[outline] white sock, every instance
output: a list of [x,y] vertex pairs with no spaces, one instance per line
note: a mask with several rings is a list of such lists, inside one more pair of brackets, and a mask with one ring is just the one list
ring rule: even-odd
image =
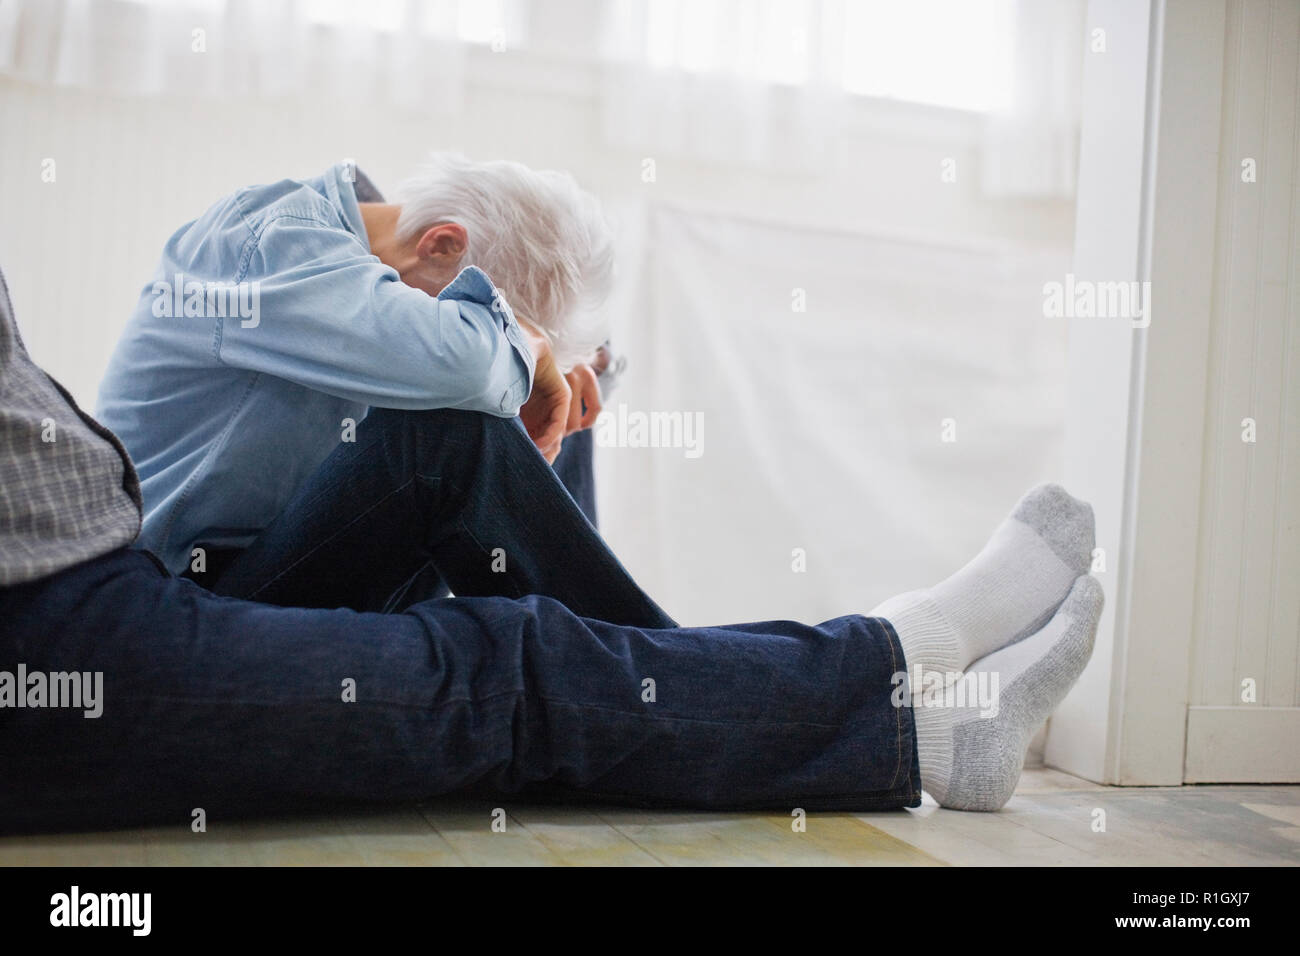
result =
[[1094,543],[1094,521],[1090,506],[1075,499],[1058,485],[1048,484],[1029,490],[975,558],[950,577],[929,589],[907,592],[886,600],[867,616],[887,618],[898,634],[908,667],[952,673],[962,671],[971,662],[1037,631],[1053,616],[1078,576],[1089,571]]
[[994,812],[1010,799],[1020,776],[1029,742],[1039,725],[1053,712],[1079,677],[1090,656],[1104,599],[1100,584],[1089,575],[1079,577],[1055,616],[1039,632],[976,661],[967,670],[963,683],[969,689],[982,681],[985,688],[997,688],[995,708],[977,701],[968,693],[964,706],[951,706],[952,699],[934,702],[938,695],[912,694],[922,786],[944,808]]

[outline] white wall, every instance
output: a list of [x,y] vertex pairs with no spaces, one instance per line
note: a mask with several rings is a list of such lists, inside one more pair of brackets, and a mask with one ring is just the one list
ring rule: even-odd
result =
[[[1196,601],[1187,697],[1189,706],[1184,777],[1187,781],[1300,781],[1300,237],[1300,5],[1287,1],[1238,2],[1227,4],[1214,266],[1196,574]],[[1242,420],[1255,420],[1255,442],[1244,442]],[[1242,162],[1255,161],[1255,182],[1243,182]],[[1254,701],[1243,700],[1245,680],[1255,685]]]

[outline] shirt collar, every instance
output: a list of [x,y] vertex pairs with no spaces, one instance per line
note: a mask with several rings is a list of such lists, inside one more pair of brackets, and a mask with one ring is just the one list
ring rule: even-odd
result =
[[341,211],[346,225],[355,234],[369,247],[369,241],[354,186],[357,169],[355,163],[343,162],[330,166],[324,177],[325,187],[329,197]]

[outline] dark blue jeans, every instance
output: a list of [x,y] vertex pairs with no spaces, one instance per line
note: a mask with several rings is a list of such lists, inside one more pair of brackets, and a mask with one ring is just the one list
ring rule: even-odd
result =
[[[565,437],[561,451],[552,465],[553,472],[593,527],[598,529],[594,469],[594,431],[587,429]],[[392,611],[401,610],[418,600],[449,596],[451,592],[434,565],[430,562],[408,580],[407,584],[389,596],[381,610]]]
[[593,527],[599,527],[596,506],[594,471],[594,429],[587,429],[575,433],[565,438],[560,452],[553,464],[553,471]]
[[712,808],[884,809],[918,805],[920,784],[912,711],[891,703],[892,675],[906,668],[898,638],[886,621],[849,615],[814,627],[788,622],[656,630],[581,617],[551,598],[462,597],[421,602],[397,614],[278,607],[218,596],[190,581],[169,576],[146,552],[124,549],[43,580],[0,590],[0,671],[103,672],[101,717],[66,708],[0,708],[0,829],[80,829],[150,823],[185,825],[201,807],[210,825],[241,815],[426,798],[456,790],[573,796]]
[[[375,409],[358,425],[355,442],[341,443],[266,530],[211,581],[198,580],[217,593],[285,606],[395,611],[424,599],[446,596],[444,583],[458,596],[551,596],[582,617],[651,628],[675,627],[675,622],[637,586],[516,420],[454,410],[410,411]],[[581,457],[560,464],[594,511],[588,454],[585,476]]]

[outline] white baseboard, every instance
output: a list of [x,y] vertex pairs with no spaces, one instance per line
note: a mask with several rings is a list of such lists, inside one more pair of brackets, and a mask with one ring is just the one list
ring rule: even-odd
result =
[[1188,709],[1184,783],[1300,783],[1300,707],[1226,706],[1193,706]]

